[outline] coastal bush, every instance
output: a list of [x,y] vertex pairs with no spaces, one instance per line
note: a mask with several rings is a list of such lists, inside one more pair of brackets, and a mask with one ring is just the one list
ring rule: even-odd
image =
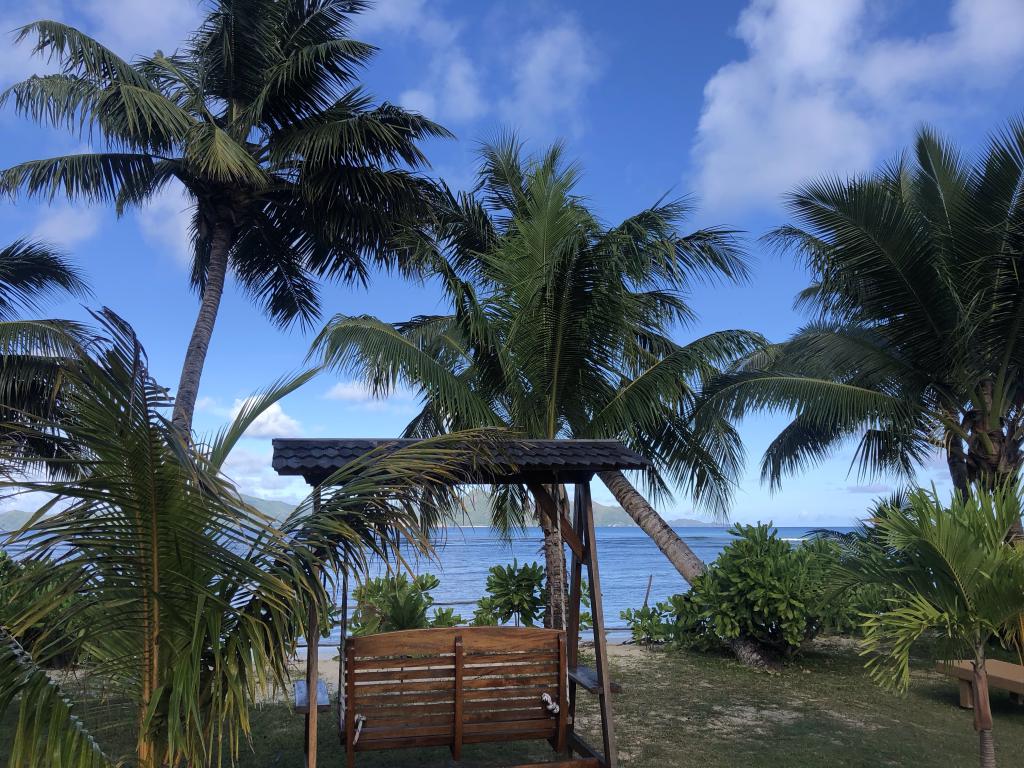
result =
[[480,600],[474,618],[474,624],[481,625],[502,624],[512,621],[517,626],[521,625],[531,627],[536,625],[542,617],[548,594],[544,588],[544,568],[536,562],[520,566],[515,559],[511,565],[495,565],[489,569],[486,585],[488,595]]
[[382,632],[423,628],[430,626],[428,613],[434,601],[430,592],[440,584],[439,579],[432,574],[422,574],[410,579],[404,572],[396,575],[370,579],[357,586],[353,593],[356,605],[351,624],[351,634],[356,635],[367,635]]
[[831,582],[841,552],[837,542],[818,537],[795,546],[780,537],[769,524],[734,526],[729,533],[734,537],[706,572],[694,580],[688,593],[675,595],[653,606],[621,613],[636,642],[674,643],[701,650],[710,650],[744,636],[780,655],[791,655],[820,632],[852,632],[860,626],[864,614],[878,612],[885,603],[882,589],[869,585],[841,590]]

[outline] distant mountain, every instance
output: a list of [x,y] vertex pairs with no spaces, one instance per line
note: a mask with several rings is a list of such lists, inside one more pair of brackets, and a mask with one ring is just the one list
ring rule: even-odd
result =
[[[469,525],[486,527],[491,524],[487,494],[482,491],[473,491],[465,498],[465,505],[467,512],[463,525]],[[607,505],[594,502],[593,506],[594,510],[595,526],[602,527],[634,527],[635,523],[620,505]],[[704,526],[708,524],[704,521],[688,518],[679,518],[668,521],[671,526]]]
[[289,516],[295,509],[297,505],[275,500],[264,499],[246,494],[241,494],[242,499],[248,504],[254,507],[264,514],[276,520],[282,520]]

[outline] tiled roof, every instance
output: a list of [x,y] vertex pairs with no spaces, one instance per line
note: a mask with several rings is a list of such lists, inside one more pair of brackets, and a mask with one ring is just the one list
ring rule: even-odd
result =
[[[491,458],[491,466],[499,473],[488,478],[481,478],[481,482],[522,482],[526,479],[560,478],[569,481],[598,472],[612,469],[633,470],[647,468],[648,462],[620,442],[613,440],[537,440],[515,439],[497,449],[497,456]],[[372,450],[385,446],[404,447],[421,441],[414,439],[379,439],[344,438],[340,439],[273,439],[273,467],[280,475],[299,475],[316,482]]]

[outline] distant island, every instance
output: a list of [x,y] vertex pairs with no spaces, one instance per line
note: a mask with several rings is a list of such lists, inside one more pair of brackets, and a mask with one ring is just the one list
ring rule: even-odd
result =
[[[490,527],[490,518],[487,500],[487,494],[481,491],[474,491],[467,495],[465,504],[466,514],[460,523],[467,526],[482,527]],[[635,523],[619,505],[606,505],[594,502],[595,525],[599,527],[634,527]],[[243,500],[264,514],[276,520],[282,520],[294,511],[296,505],[278,500],[266,499],[242,493]],[[33,513],[19,510],[0,511],[0,532],[17,530],[29,520]],[[709,526],[709,522],[691,518],[675,518],[668,521],[671,526],[678,527]]]

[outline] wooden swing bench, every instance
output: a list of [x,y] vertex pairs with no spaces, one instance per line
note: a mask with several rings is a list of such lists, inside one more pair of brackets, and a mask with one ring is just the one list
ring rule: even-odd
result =
[[[611,698],[614,689],[609,673],[590,482],[597,473],[614,470],[645,470],[649,462],[614,440],[538,440],[514,438],[487,451],[489,460],[478,466],[474,461],[450,478],[450,485],[515,485],[529,489],[543,524],[556,530],[572,554],[563,631],[505,627],[430,628],[345,639],[340,668],[339,725],[351,768],[359,751],[448,745],[457,761],[465,744],[548,739],[562,760],[538,765],[580,768],[618,768]],[[398,451],[415,447],[418,439],[274,439],[274,469],[283,476],[300,475],[314,488],[313,507],[317,509],[334,473],[372,451]],[[306,685],[296,687],[296,710],[305,714],[305,768],[316,768],[318,716],[330,708],[326,689],[318,678],[318,630],[307,631]],[[574,729],[577,695],[581,690],[595,696],[600,723],[601,750],[590,744]],[[584,583],[590,597],[595,664],[593,670],[578,665],[582,592]],[[571,520],[567,505],[548,490],[551,486],[574,485]],[[348,570],[343,568],[342,601],[342,638],[347,614]],[[319,628],[319,616],[313,606],[306,626]],[[316,706],[309,706],[309,688],[315,690]]]
[[[569,710],[566,634],[560,630],[502,627],[459,627],[401,631],[346,639],[345,648],[344,736],[348,767],[354,766],[356,752],[432,746],[449,746],[454,760],[460,760],[463,744],[547,739],[556,752],[566,754]],[[598,760],[586,758],[545,765],[597,768]]]

